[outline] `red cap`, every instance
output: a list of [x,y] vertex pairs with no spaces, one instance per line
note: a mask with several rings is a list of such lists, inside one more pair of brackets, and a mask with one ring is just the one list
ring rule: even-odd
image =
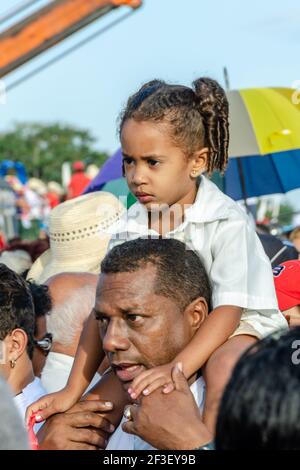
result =
[[283,263],[279,265],[273,269],[273,273],[277,297],[279,308],[282,312],[300,304],[300,260],[292,260]]
[[81,161],[75,161],[72,166],[73,170],[81,170],[83,171],[85,167],[83,162]]

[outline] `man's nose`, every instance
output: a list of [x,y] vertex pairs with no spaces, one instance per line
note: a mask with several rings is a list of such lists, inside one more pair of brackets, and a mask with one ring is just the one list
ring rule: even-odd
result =
[[103,348],[105,352],[115,352],[119,350],[127,350],[129,347],[129,341],[126,334],[126,328],[122,328],[122,325],[115,323],[111,321],[106,330],[103,340]]

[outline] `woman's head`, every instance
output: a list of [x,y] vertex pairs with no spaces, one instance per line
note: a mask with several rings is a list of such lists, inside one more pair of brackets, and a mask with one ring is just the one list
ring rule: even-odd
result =
[[[206,171],[210,173],[214,170],[224,170],[227,164],[228,156],[229,133],[228,128],[228,102],[224,91],[217,82],[208,78],[200,78],[193,83],[193,88],[177,85],[171,85],[159,80],[155,80],[146,84],[136,93],[130,97],[124,110],[121,115],[120,134],[124,159],[124,170],[131,190],[135,193],[145,193],[151,196],[151,189],[156,190],[156,182],[154,188],[150,170],[166,169],[165,175],[160,174],[158,180],[162,183],[162,187],[158,187],[158,193],[165,187],[170,192],[176,184],[185,193],[195,186],[197,176]],[[155,194],[155,202],[175,203],[183,194],[174,195],[175,201],[164,201],[164,194]],[[146,159],[142,162],[140,157],[154,157]]]
[[29,288],[25,280],[20,276],[3,264],[0,264],[0,329],[1,351],[1,362],[0,369],[6,376],[10,369],[14,369],[20,358],[25,354],[31,359],[32,358],[34,341],[33,336],[34,332],[35,320],[33,301]]

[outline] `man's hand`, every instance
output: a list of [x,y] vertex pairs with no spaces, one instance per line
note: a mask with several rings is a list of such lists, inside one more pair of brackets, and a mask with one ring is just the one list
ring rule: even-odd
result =
[[132,399],[136,399],[142,394],[146,396],[161,387],[163,387],[163,393],[169,393],[174,390],[174,386],[172,380],[172,370],[175,364],[171,363],[161,366],[155,367],[139,374],[134,380],[131,386],[128,390],[129,395]]
[[37,435],[40,450],[97,450],[106,448],[108,436],[114,431],[114,427],[103,415],[114,407],[111,403],[102,401],[82,401],[72,407],[68,412],[54,415],[49,418],[39,431]]
[[157,391],[150,396],[142,398],[140,405],[130,405],[130,411],[131,419],[122,425],[123,430],[128,433],[137,435],[157,449],[174,450],[183,450],[194,449],[206,444],[212,440],[212,436],[203,423],[201,419],[200,412],[181,369],[181,365],[177,364],[172,370],[172,380],[176,389],[172,393],[167,395]]

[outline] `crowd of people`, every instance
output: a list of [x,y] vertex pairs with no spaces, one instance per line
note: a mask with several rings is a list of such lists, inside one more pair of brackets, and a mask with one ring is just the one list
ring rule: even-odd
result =
[[86,188],[94,175],[99,171],[95,165],[89,165],[86,170],[83,161],[75,161],[72,166],[73,172],[65,189],[57,182],[51,181],[47,184],[40,179],[33,177],[22,183],[19,177],[15,174],[13,169],[9,170],[4,178],[5,190],[0,191],[2,195],[0,199],[0,260],[17,272],[22,273],[30,268],[33,262],[45,251],[49,248],[49,239],[48,232],[50,212],[62,202],[79,196]]
[[[171,450],[202,449],[300,449],[299,423],[300,413],[298,388],[300,384],[300,285],[299,228],[290,235],[294,248],[255,228],[244,210],[219,190],[207,177],[215,170],[225,170],[228,159],[229,129],[228,102],[224,91],[215,80],[200,78],[190,87],[169,84],[156,80],[147,83],[129,98],[120,118],[120,135],[123,157],[123,169],[129,188],[138,201],[127,211],[115,196],[99,191],[81,196],[77,179],[72,188],[72,198],[58,204],[50,211],[48,223],[49,247],[22,273],[0,260],[0,304],[1,374],[10,387],[13,399],[1,383],[1,401],[13,401],[20,415],[14,414],[10,426],[0,426],[0,441],[11,448],[29,448],[25,433],[26,425],[33,422],[38,448],[43,449]],[[24,437],[12,443],[9,437],[18,418],[24,422]]]

